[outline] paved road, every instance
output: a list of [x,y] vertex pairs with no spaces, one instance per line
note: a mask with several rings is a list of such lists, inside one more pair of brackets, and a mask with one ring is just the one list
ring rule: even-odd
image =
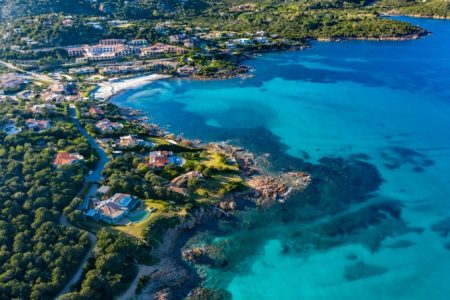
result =
[[[97,151],[100,159],[95,168],[90,175],[86,176],[83,189],[92,184],[89,190],[84,197],[82,207],[82,209],[87,209],[90,196],[96,192],[98,188],[97,182],[101,179],[103,170],[109,159],[105,152],[80,124],[76,116],[76,112],[75,108],[70,108],[71,116],[76,127],[80,132],[88,141],[91,147]],[[92,254],[96,244],[96,237],[92,232],[87,232],[89,237],[90,244],[89,249],[80,264],[76,272],[65,286],[55,298],[56,299],[62,295],[69,292],[71,287],[80,280],[83,272],[83,268],[89,258]],[[60,218],[60,224],[64,226],[77,228],[69,223],[65,215],[63,213]]]
[[86,182],[97,183],[102,177],[102,172],[106,164],[108,163],[109,159],[105,152],[98,144],[81,125],[78,120],[76,116],[76,108],[70,108],[71,114],[72,119],[76,127],[85,138],[87,139],[90,146],[96,150],[99,156],[99,161],[96,167],[92,172],[92,173],[85,178]]
[[10,63],[0,60],[0,65],[2,65],[12,70],[26,74],[34,78],[45,82],[54,83],[57,81],[55,80],[50,77],[46,75],[39,74],[34,72],[27,71],[16,66]]

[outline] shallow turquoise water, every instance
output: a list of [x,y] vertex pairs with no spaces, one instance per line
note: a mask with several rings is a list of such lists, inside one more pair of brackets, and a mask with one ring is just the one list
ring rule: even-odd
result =
[[[233,299],[450,299],[450,238],[430,229],[435,223],[450,217],[450,180],[448,175],[450,161],[450,21],[404,18],[433,32],[431,36],[419,40],[404,42],[372,42],[316,43],[307,51],[267,54],[247,62],[254,70],[254,78],[216,81],[171,80],[154,83],[139,89],[127,92],[114,99],[115,103],[146,110],[156,123],[165,125],[173,131],[204,140],[239,139],[245,145],[257,146],[263,151],[267,150],[263,138],[267,138],[267,146],[276,144],[290,155],[315,164],[323,157],[349,157],[358,155],[377,168],[384,180],[373,197],[400,201],[402,205],[402,219],[407,226],[421,230],[393,233],[380,226],[361,229],[358,236],[382,236],[381,246],[374,250],[347,236],[342,236],[343,243],[321,248],[314,245],[314,251],[283,251],[286,244],[299,248],[304,241],[295,234],[302,222],[269,222],[259,231],[230,232],[223,238],[258,241],[254,243],[241,243],[239,247],[253,247],[241,262],[234,262],[229,268],[208,270],[208,284],[226,289],[233,295]],[[346,269],[359,264],[376,267],[354,271],[356,278],[346,276]],[[298,213],[303,207],[294,205],[289,208]]]

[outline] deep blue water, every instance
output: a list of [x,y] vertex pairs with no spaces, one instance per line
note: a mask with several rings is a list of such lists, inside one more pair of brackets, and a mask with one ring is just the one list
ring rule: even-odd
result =
[[[177,79],[156,82],[116,97],[114,103],[147,111],[154,122],[168,127],[171,131],[204,140],[231,139],[255,151],[268,152],[278,168],[307,166],[315,174],[323,174],[328,180],[316,180],[315,190],[306,197],[294,198],[287,208],[265,214],[263,222],[253,215],[255,228],[224,231],[209,242],[213,244],[227,240],[243,251],[230,250],[227,268],[205,268],[208,286],[225,289],[233,295],[233,299],[450,299],[450,238],[446,234],[450,229],[450,133],[450,21],[401,18],[426,28],[434,34],[423,39],[404,42],[376,42],[354,41],[338,43],[316,43],[307,51],[264,54],[245,63],[254,69],[252,78],[208,81]],[[374,208],[367,203],[389,201],[388,208]],[[341,189],[327,188],[331,181],[346,187]],[[334,205],[338,207],[332,214],[319,215]],[[325,157],[337,163],[320,161]],[[382,182],[376,180],[378,171]]]

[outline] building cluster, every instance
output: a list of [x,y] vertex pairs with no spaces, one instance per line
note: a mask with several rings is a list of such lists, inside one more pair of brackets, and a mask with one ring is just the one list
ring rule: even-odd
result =
[[19,87],[23,84],[25,83],[25,78],[21,75],[14,73],[8,73],[6,74],[0,75],[0,90],[7,90],[14,89]]
[[176,68],[179,63],[175,61],[165,60],[157,60],[159,61],[140,62],[136,62],[132,64],[127,64],[119,65],[117,64],[104,66],[99,68],[89,67],[75,68],[69,69],[69,74],[80,75],[89,75],[97,73],[107,76],[122,75],[130,74],[139,73],[150,71],[172,70]]
[[83,67],[81,68],[75,68],[69,69],[69,74],[80,75],[88,75],[96,73],[96,69],[92,67]]
[[110,133],[119,130],[123,128],[123,125],[120,123],[116,122],[112,122],[108,119],[104,119],[99,121],[95,124],[95,127],[102,133]]
[[147,41],[144,39],[137,39],[129,41],[122,39],[103,39],[98,44],[92,45],[73,46],[66,48],[69,56],[73,57],[77,57],[81,60],[99,61],[110,60],[126,56],[135,55],[142,57],[153,57],[165,54],[181,54],[186,52],[186,49],[176,46],[163,44],[159,43],[149,46]]
[[60,103],[68,101],[76,101],[81,100],[77,92],[76,84],[74,83],[57,82],[49,86],[49,88],[41,94],[42,100],[47,103]]
[[119,143],[120,147],[127,148],[131,148],[137,146],[146,144],[145,143],[145,141],[141,139],[139,139],[134,135],[129,135],[125,136],[121,136],[119,140]]
[[104,112],[101,108],[94,106],[93,106],[89,108],[88,113],[91,117],[97,118],[98,117],[102,117],[106,114]]
[[157,43],[151,46],[142,48],[141,51],[140,56],[143,57],[155,57],[160,56],[166,54],[179,54],[177,55],[183,54],[187,52],[187,50],[181,47],[170,45],[159,43]]
[[[38,120],[36,119],[27,119],[25,122],[25,128],[32,132],[42,132],[51,129],[51,121],[47,119]],[[1,127],[1,131],[8,135],[13,135],[22,132],[22,130],[21,126],[18,126],[16,119],[10,119],[5,122],[5,124]]]
[[199,69],[193,66],[186,65],[181,67],[176,70],[177,74],[181,76],[188,76],[194,74]]
[[35,114],[41,115],[45,113],[51,113],[55,111],[56,110],[56,106],[52,104],[46,103],[42,104],[37,104],[29,106],[28,109],[31,112]]

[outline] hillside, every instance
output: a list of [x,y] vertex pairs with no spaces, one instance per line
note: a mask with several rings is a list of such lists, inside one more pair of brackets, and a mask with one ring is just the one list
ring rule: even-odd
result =
[[418,1],[396,0],[382,0],[376,4],[376,6],[386,11],[401,14],[407,15],[428,17],[439,18],[450,18],[450,2],[446,0],[436,0]]
[[81,0],[37,0],[33,1],[27,0],[0,0],[0,19],[10,19],[24,16],[51,13],[66,13],[89,14],[93,14],[97,11],[91,6],[89,1]]
[[39,0],[35,1],[29,0],[0,0],[0,19],[6,20],[25,16],[55,13],[93,15],[102,15],[140,19],[163,15],[173,15],[177,13],[190,13],[205,9],[208,6],[201,0],[190,0],[186,1],[168,0],[157,1],[155,0],[137,0],[133,1],[117,0],[96,1],[82,0]]

